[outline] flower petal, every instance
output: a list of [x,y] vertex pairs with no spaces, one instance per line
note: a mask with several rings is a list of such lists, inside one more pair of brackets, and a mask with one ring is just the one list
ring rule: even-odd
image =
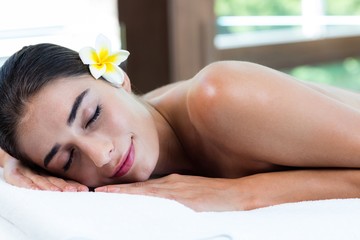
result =
[[125,75],[122,69],[116,65],[109,63],[110,64],[106,64],[106,72],[102,75],[106,80],[115,85],[119,87],[123,84],[125,76]]
[[99,57],[99,61],[102,63],[106,63],[106,59],[108,59],[108,56],[112,53],[110,53],[109,49],[105,48],[101,48],[103,49],[99,49],[101,50],[97,53]]
[[106,65],[104,64],[91,64],[89,67],[91,73],[94,78],[97,79],[103,75],[106,71]]
[[97,64],[99,61],[98,56],[95,49],[91,47],[83,47],[79,52],[79,54],[80,58],[84,64]]
[[95,46],[95,50],[96,48],[97,53],[99,53],[105,50],[110,54],[111,52],[111,43],[109,39],[103,35],[101,34],[99,34],[96,39]]
[[116,65],[119,65],[127,59],[130,54],[128,51],[124,50],[120,50],[120,51],[114,53],[108,56],[108,58],[104,61],[107,63],[112,63]]

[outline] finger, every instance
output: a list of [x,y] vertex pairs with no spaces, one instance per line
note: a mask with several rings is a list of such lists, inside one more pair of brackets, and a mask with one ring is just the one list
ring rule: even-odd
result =
[[147,182],[135,182],[137,183],[124,184],[108,185],[95,188],[95,191],[98,192],[108,192],[119,193],[124,192],[127,188],[129,192],[129,189],[135,188],[139,188],[144,187],[146,186]]
[[168,198],[173,199],[172,193],[168,190],[155,187],[148,185],[143,186],[145,187],[139,187],[137,183],[137,185],[133,184],[125,184],[121,185],[111,185],[99,187],[95,189],[95,192],[99,192],[118,193],[128,194],[141,195],[154,196]]
[[82,192],[89,191],[89,188],[86,186],[75,181],[69,180],[67,180],[60,178],[52,176],[45,176],[46,178],[49,182],[57,187],[62,191],[67,192]]
[[28,178],[42,190],[57,191],[61,191],[61,189],[57,186],[48,180],[50,176],[43,173],[35,172],[37,171],[27,168],[20,168],[19,171],[20,172],[25,176]]
[[167,177],[162,178],[158,179],[153,179],[145,181],[130,183],[125,184],[121,184],[102,186],[94,189],[97,192],[103,192],[124,193],[135,193],[133,194],[142,193],[154,193],[158,191],[156,190],[168,191],[175,190],[173,189],[177,187],[173,185],[179,185],[179,183],[177,182],[171,183]]
[[89,191],[89,187],[86,187],[88,186],[82,184],[75,181],[69,180],[67,180],[65,181],[75,187],[78,192],[87,192]]
[[71,180],[67,180],[59,178],[53,177],[49,179],[49,180],[59,187],[64,191],[75,192],[85,192],[89,191],[89,188],[86,186],[75,181]]
[[94,191],[97,192],[120,192],[120,188],[126,188],[124,187],[130,188],[128,187],[142,186],[146,183],[144,182],[137,182],[135,183],[123,184],[107,185],[95,188]]
[[51,176],[48,176],[47,179],[50,183],[58,187],[61,191],[72,192],[76,192],[77,190],[77,189],[74,185],[69,182],[68,182],[63,179]]
[[108,187],[109,186],[100,186],[102,187],[98,187],[93,190],[96,192],[109,192]]
[[29,175],[23,174],[25,175],[35,184],[42,190],[57,191],[61,191],[63,190],[48,180],[48,177],[45,177],[40,175],[36,175],[32,173]]

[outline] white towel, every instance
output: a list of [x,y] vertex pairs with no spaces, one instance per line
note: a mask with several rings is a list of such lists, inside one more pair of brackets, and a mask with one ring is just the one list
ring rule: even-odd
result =
[[66,240],[110,240],[114,239],[135,240],[139,239],[193,240],[272,239],[277,240],[318,239],[360,239],[360,199],[314,201],[286,204],[249,211],[223,212],[216,213],[212,212],[198,213],[174,201],[160,198],[135,195],[90,192],[82,193],[69,193],[29,190],[12,186],[4,182],[1,177],[0,184],[0,238],[8,240],[16,239],[45,240],[53,239]]

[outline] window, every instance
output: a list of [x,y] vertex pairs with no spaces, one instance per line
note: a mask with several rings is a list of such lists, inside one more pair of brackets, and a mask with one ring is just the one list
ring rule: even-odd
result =
[[360,15],[360,0],[346,0],[342,1],[334,0],[254,0],[250,1],[240,0],[216,0],[215,5],[215,10],[217,17],[217,34],[215,40],[216,47],[220,48],[225,48],[268,44],[310,40],[320,38],[360,35]]
[[2,8],[0,16],[0,65],[9,56],[26,45],[46,42],[58,44],[62,45],[77,51],[84,46],[93,46],[97,35],[101,32],[111,39],[115,49],[120,47],[120,32],[117,15],[117,9],[116,0],[63,0],[59,1],[39,0],[0,0]]

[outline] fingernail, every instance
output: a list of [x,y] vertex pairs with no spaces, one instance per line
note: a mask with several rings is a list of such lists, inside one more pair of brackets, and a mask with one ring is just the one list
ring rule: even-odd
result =
[[111,189],[111,192],[116,193],[117,193],[121,192],[120,188],[116,187],[116,188]]
[[78,187],[77,191],[82,192],[88,192],[89,190],[89,188],[84,186],[79,186],[81,187]]
[[53,191],[59,191],[61,190],[57,187],[52,186],[51,188],[50,186],[50,190]]
[[97,192],[105,192],[106,190],[106,188],[102,187],[97,187],[99,188],[95,188],[94,191]]
[[67,186],[67,188],[66,186],[64,190],[68,192],[75,192],[78,190],[76,188],[71,186]]

